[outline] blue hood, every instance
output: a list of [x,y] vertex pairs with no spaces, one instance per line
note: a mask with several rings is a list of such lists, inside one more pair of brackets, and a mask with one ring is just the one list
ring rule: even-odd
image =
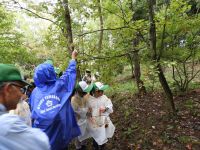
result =
[[56,80],[56,75],[53,65],[47,63],[43,63],[43,64],[38,65],[35,70],[34,77],[34,82],[37,87],[43,87],[45,85],[51,84],[55,82]]

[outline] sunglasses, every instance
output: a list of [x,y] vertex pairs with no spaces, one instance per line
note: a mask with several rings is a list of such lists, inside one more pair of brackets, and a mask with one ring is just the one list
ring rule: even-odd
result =
[[10,83],[10,85],[13,85],[20,88],[20,91],[22,94],[26,94],[28,89],[28,86],[22,86],[15,83]]

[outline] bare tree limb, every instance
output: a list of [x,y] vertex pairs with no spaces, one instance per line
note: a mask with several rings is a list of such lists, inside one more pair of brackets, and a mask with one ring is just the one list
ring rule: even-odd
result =
[[111,28],[106,28],[92,31],[84,32],[86,33],[79,34],[76,36],[85,36],[85,35],[94,33],[108,30],[108,31],[111,30],[109,31],[114,30],[118,30],[128,28],[133,29],[131,27],[127,26],[121,26],[123,27]]
[[21,4],[15,0],[12,0],[14,3],[19,5],[18,9],[19,8],[23,10],[25,10],[39,18],[49,21],[55,24],[57,23],[52,20],[41,16],[31,10],[21,6]]
[[41,19],[46,20],[56,25],[57,26],[63,31],[63,28],[58,24],[56,24],[58,23],[48,18],[42,16],[29,9],[22,6],[21,5],[18,1],[14,0],[12,0],[16,5],[17,3],[19,7],[17,8],[21,8],[19,9],[24,10],[32,14],[36,17]]
[[125,18],[115,13],[104,7],[101,8],[107,11],[112,14],[113,14],[118,17],[122,19],[126,24],[130,24],[125,20]]
[[85,62],[95,60],[104,59],[102,60],[112,59],[120,57],[123,57],[128,56],[132,53],[136,51],[138,51],[143,49],[145,48],[140,48],[140,49],[129,51],[125,53],[117,55],[109,56],[93,56],[86,53],[79,53],[81,56],[81,54],[88,57],[89,58],[84,59],[78,62],[84,63],[82,62]]

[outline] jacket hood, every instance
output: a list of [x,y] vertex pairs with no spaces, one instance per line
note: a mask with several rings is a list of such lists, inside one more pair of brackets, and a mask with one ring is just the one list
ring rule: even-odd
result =
[[35,70],[34,77],[34,82],[37,87],[42,87],[42,86],[50,84],[55,82],[56,80],[56,75],[53,65],[47,63],[43,63],[43,64],[38,65]]

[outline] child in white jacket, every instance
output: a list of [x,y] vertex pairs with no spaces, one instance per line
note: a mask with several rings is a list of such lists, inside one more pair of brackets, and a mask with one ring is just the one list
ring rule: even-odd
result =
[[101,150],[104,148],[105,144],[108,140],[109,137],[110,139],[113,135],[115,130],[115,126],[113,124],[110,119],[109,114],[113,112],[113,106],[111,100],[105,95],[104,94],[104,90],[108,89],[109,85],[105,85],[100,82],[95,82],[93,85],[93,89],[89,98],[87,102],[87,106],[89,109],[91,113],[91,115],[88,119],[88,127],[90,136],[94,139],[93,141],[93,145],[95,150]]
[[92,85],[88,85],[85,81],[81,81],[77,84],[75,94],[72,98],[71,101],[71,103],[75,113],[77,122],[81,131],[81,135],[76,138],[75,141],[75,145],[77,150],[85,150],[86,145],[85,144],[85,139],[89,138],[90,137],[87,130],[87,117],[86,115],[88,111],[88,108],[86,107],[86,103],[89,95],[87,95],[92,89],[93,86]]

